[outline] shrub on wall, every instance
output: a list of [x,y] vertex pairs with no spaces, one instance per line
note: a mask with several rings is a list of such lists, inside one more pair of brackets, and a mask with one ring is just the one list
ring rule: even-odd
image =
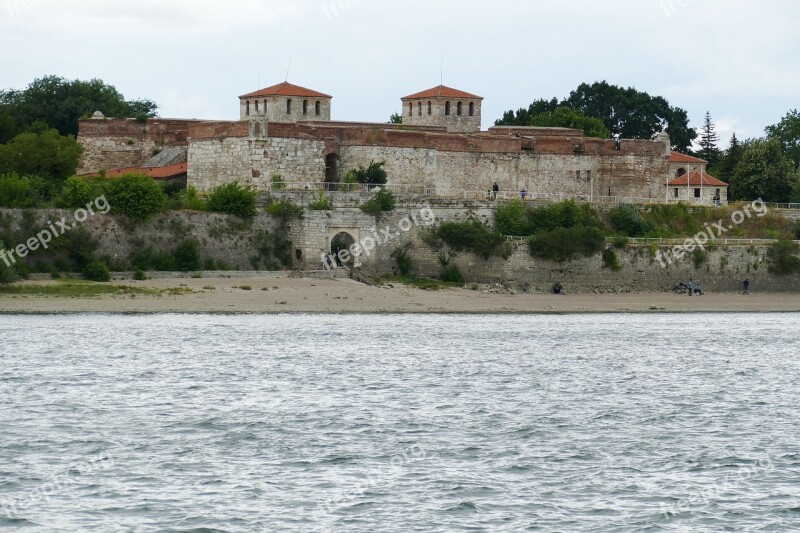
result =
[[272,190],[282,190],[286,188],[286,182],[283,176],[279,174],[276,174],[271,177],[271,185]]
[[629,237],[643,237],[651,230],[651,226],[642,216],[634,206],[628,205],[622,205],[612,209],[609,213],[609,219],[614,230],[619,232]]
[[112,213],[125,215],[133,220],[140,221],[145,221],[162,212],[168,207],[168,197],[164,192],[161,184],[149,177],[129,174],[108,182],[106,194]]
[[777,274],[791,274],[800,272],[800,257],[796,257],[800,250],[800,245],[790,240],[783,239],[777,241],[770,247],[767,257],[769,261],[769,272]]
[[323,191],[321,191],[318,198],[313,201],[309,203],[308,208],[311,210],[315,210],[326,211],[332,209],[332,203],[331,199],[325,196]]
[[400,274],[405,277],[411,273],[412,265],[412,260],[408,252],[407,247],[397,247],[390,256],[392,258],[396,260]]
[[257,196],[256,191],[249,187],[243,186],[236,182],[231,182],[213,188],[208,199],[208,211],[226,213],[242,217],[254,217],[257,213]]
[[267,206],[267,212],[271,215],[281,219],[285,223],[291,220],[301,218],[303,209],[295,204],[288,200],[280,200],[278,201],[274,201]]
[[622,267],[621,263],[617,254],[613,248],[604,249],[602,254],[603,266],[604,268],[608,268],[614,271],[620,271]]
[[56,200],[56,206],[66,208],[75,208],[84,207],[88,204],[106,193],[109,181],[104,178],[87,178],[81,179],[72,177],[66,180],[63,187],[60,195]]
[[[13,265],[6,265],[4,260],[0,259],[0,285],[11,283],[17,279],[17,274],[16,270]],[[4,243],[0,240],[0,252],[6,251]]]
[[456,265],[442,265],[440,273],[440,279],[445,282],[458,283],[463,283],[464,279],[463,275],[460,270]]
[[504,235],[521,236],[530,236],[542,231],[548,231],[558,228],[569,228],[581,226],[601,227],[604,225],[590,205],[578,205],[573,199],[540,207],[529,207],[520,200],[516,200],[497,208],[495,212],[497,230]]
[[183,272],[201,270],[201,259],[199,247],[197,241],[190,239],[186,239],[177,247],[174,253],[176,269]]
[[359,166],[358,168],[351,171],[358,183],[370,185],[383,185],[387,183],[388,174],[383,167],[386,162],[376,162],[372,161],[368,167]]
[[530,252],[534,256],[560,262],[572,260],[580,256],[588,257],[596,254],[603,250],[605,243],[605,238],[601,230],[595,227],[579,227],[569,228],[557,228],[550,231],[541,231],[529,239]]
[[492,256],[507,258],[512,254],[512,248],[500,232],[492,229],[474,219],[462,222],[444,222],[436,229],[436,235],[449,246],[456,251],[468,250],[486,259]]
[[394,210],[396,204],[396,200],[393,192],[387,189],[382,188],[369,200],[362,205],[361,209],[364,213],[375,216],[379,215],[384,212],[388,212]]

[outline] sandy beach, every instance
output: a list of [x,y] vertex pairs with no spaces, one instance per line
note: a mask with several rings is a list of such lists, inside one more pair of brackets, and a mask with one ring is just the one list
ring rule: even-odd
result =
[[[727,293],[691,297],[665,293],[598,294],[577,294],[561,296],[546,294],[495,294],[458,288],[429,291],[394,283],[389,287],[371,287],[346,279],[319,280],[292,278],[203,278],[199,279],[165,279],[141,281],[115,281],[114,285],[158,290],[160,294],[125,294],[88,297],[63,297],[32,295],[0,295],[0,313],[228,313],[349,313],[621,313],[636,312],[659,313],[710,312],[800,312],[800,294],[774,293],[755,293],[749,296]],[[23,284],[42,285],[58,283],[38,281]]]

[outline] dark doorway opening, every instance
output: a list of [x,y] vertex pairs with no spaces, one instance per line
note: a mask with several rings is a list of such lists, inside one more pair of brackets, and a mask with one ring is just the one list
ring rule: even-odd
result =
[[326,155],[325,162],[325,183],[330,185],[326,185],[326,189],[331,190],[338,190],[337,186],[332,184],[339,184],[338,161],[338,156],[334,153]]
[[[341,232],[335,235],[331,241],[331,252],[337,260],[337,266],[351,266],[355,264],[355,258],[349,253],[355,243],[353,236],[346,232]],[[347,250],[348,254],[339,255],[341,250]],[[342,257],[347,261],[342,262]]]

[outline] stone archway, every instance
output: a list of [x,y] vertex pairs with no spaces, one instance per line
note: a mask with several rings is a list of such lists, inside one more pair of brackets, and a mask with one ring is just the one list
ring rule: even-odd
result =
[[[356,241],[356,239],[349,233],[345,231],[340,231],[331,238],[330,251],[335,257],[339,257],[340,250],[351,250]],[[352,256],[351,254],[347,254],[347,261],[341,266],[355,266],[357,258]]]

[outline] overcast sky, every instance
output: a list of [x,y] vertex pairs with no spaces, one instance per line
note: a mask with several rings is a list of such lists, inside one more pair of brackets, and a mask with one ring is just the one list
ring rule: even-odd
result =
[[32,79],[48,74],[80,79],[99,78],[115,86],[128,98],[149,98],[158,102],[163,117],[238,119],[238,95],[285,80],[290,55],[289,81],[333,95],[333,120],[384,121],[400,108],[401,97],[439,84],[442,57],[445,84],[484,96],[483,127],[487,128],[508,109],[526,106],[536,98],[564,97],[580,83],[601,80],[646,91],[688,110],[693,127],[700,126],[705,110],[709,110],[725,143],[734,130],[740,138],[757,136],[789,110],[800,106],[800,2],[793,0],[200,0],[0,0],[0,87],[24,88]]

